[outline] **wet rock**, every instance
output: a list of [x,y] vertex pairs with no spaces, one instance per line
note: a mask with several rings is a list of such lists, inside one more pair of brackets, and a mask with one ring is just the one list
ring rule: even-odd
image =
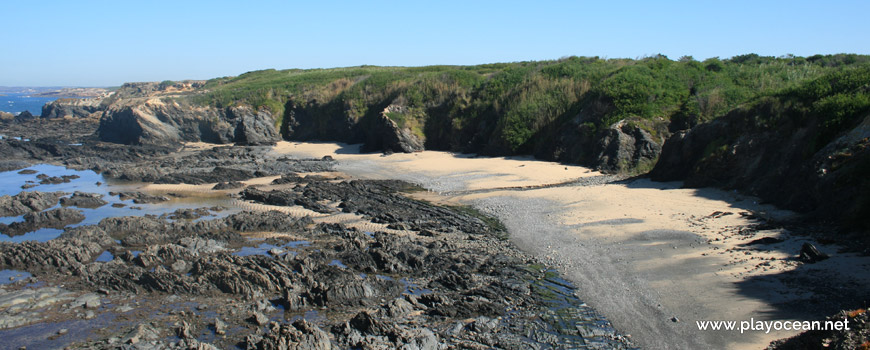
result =
[[128,200],[132,199],[134,203],[139,204],[146,204],[164,202],[170,200],[167,196],[159,196],[149,195],[144,193],[138,192],[110,192],[109,194],[113,196],[119,196],[119,200]]
[[102,199],[102,195],[93,193],[85,193],[76,191],[72,196],[67,198],[65,197],[60,199],[60,204],[65,207],[68,206],[73,206],[81,208],[88,208],[92,209],[101,207],[109,203]]
[[367,312],[360,312],[348,322],[349,326],[363,334],[377,335],[381,334],[386,330],[386,326],[376,319],[374,316]]
[[198,219],[202,217],[212,215],[208,208],[201,208],[189,209],[185,208],[183,209],[178,209],[171,213],[160,215],[163,217],[174,220],[193,220]]
[[69,305],[70,308],[87,308],[91,309],[99,307],[101,303],[99,295],[92,293],[89,293],[82,295],[77,298],[72,302]]
[[26,169],[19,171],[18,174],[25,175],[35,174],[39,173],[35,170],[31,169]]
[[193,328],[191,324],[185,321],[182,321],[180,327],[179,325],[176,329],[176,334],[179,338],[186,339],[191,339],[195,338]]
[[414,306],[403,298],[395,299],[386,307],[386,314],[393,318],[400,318],[405,316],[409,314],[415,310]]
[[269,319],[263,314],[259,312],[254,312],[247,320],[246,318],[247,321],[258,326],[263,326],[269,323]]
[[178,260],[171,264],[171,267],[172,271],[179,273],[183,273],[187,271],[188,269],[188,263],[182,260]]
[[219,318],[215,318],[212,325],[215,331],[215,334],[220,335],[225,335],[227,332],[227,324],[220,319]]
[[304,181],[303,177],[295,173],[291,173],[289,174],[285,174],[283,175],[279,178],[272,181],[271,184],[276,185],[295,183],[298,183]]
[[236,189],[241,188],[245,186],[245,184],[237,181],[232,181],[228,182],[221,182],[212,187],[213,190],[225,190]]
[[0,197],[0,216],[17,216],[32,212],[38,212],[49,208],[57,204],[60,197],[67,195],[67,193],[59,192],[44,192],[34,191],[32,192],[22,192],[16,195],[12,196],[5,195]]
[[65,208],[59,208],[37,213],[28,213],[23,216],[24,222],[14,222],[8,225],[0,224],[0,231],[7,235],[12,236],[21,235],[25,233],[35,231],[42,228],[50,228],[61,229],[69,225],[78,223],[84,220],[85,217],[80,210]]
[[330,340],[328,334],[315,325],[305,320],[298,320],[290,324],[284,324],[272,323],[270,327],[270,331],[264,335],[259,339],[249,338],[247,345],[247,349],[282,349],[305,350],[328,350],[333,348]]
[[101,229],[92,227],[81,227],[73,229],[67,229],[59,238],[46,242],[28,241],[16,244],[12,243],[0,243],[0,263],[6,266],[35,272],[40,271],[52,271],[56,273],[71,273],[78,270],[85,263],[91,261],[104,250],[103,246],[113,243],[112,239]]
[[7,329],[41,321],[46,315],[39,310],[73,299],[73,293],[57,287],[45,287],[36,289],[27,289],[8,291],[0,289],[0,329]]
[[160,339],[160,331],[150,324],[143,323],[136,326],[126,334],[122,341],[126,344],[137,344],[141,342],[148,341],[154,341]]
[[494,319],[482,316],[477,318],[467,326],[469,330],[480,333],[487,333],[492,332],[500,327],[500,323],[498,319]]
[[828,255],[819,251],[813,244],[809,243],[804,243],[801,248],[799,255],[800,260],[806,263],[814,263],[828,259],[829,257]]
[[7,160],[3,159],[5,160],[0,160],[0,171],[4,172],[17,170],[28,167],[31,165],[29,162],[18,160]]
[[75,179],[77,179],[81,176],[75,175],[63,175],[58,177],[56,176],[49,176],[45,174],[39,174],[36,178],[40,179],[39,183],[45,185],[51,184],[55,184],[68,183]]

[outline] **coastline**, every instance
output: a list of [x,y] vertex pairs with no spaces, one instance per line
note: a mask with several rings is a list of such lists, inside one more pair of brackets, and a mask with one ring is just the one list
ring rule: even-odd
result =
[[[696,321],[729,320],[820,320],[837,310],[843,300],[833,300],[823,291],[799,292],[793,287],[801,283],[866,285],[870,258],[837,252],[838,246],[824,246],[768,222],[788,221],[798,214],[760,203],[757,198],[712,188],[684,189],[678,182],[660,183],[642,179],[626,181],[594,181],[603,175],[582,167],[540,161],[525,157],[485,158],[432,151],[384,156],[377,154],[359,154],[353,145],[285,142],[275,147],[275,151],[318,157],[329,155],[339,161],[338,170],[358,178],[396,178],[419,184],[430,191],[414,194],[414,198],[449,204],[466,204],[497,217],[508,227],[511,242],[524,251],[550,262],[577,286],[580,298],[594,307],[643,348],[705,348],[760,349],[774,340],[792,336],[798,331],[747,332],[698,330]],[[796,258],[803,242],[812,242],[833,258],[813,265],[800,263]],[[782,240],[771,245],[752,242],[765,236]]]

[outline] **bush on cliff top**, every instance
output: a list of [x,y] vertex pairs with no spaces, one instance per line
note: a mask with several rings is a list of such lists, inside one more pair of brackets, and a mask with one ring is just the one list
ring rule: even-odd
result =
[[[665,123],[675,120],[688,126],[723,115],[731,109],[765,96],[784,101],[793,96],[797,99],[825,95],[816,106],[807,106],[820,114],[848,107],[857,110],[865,107],[866,92],[846,91],[839,88],[866,79],[856,67],[870,61],[869,56],[847,55],[766,57],[750,54],[723,60],[715,58],[700,62],[688,57],[673,61],[661,55],[639,59],[603,59],[596,57],[572,57],[551,61],[505,63],[469,66],[385,67],[366,66],[330,69],[292,70],[265,70],[246,73],[237,77],[213,79],[206,84],[204,93],[191,96],[194,102],[207,105],[224,106],[241,103],[268,108],[280,119],[288,103],[301,108],[331,106],[329,110],[357,118],[374,113],[392,103],[402,104],[415,112],[409,116],[426,138],[433,139],[426,144],[434,148],[497,154],[530,153],[537,141],[536,135],[553,135],[544,131],[570,127],[566,124],[581,113],[587,125],[599,130],[627,117],[638,117]],[[824,81],[804,84],[827,74],[838,74],[837,83],[828,87]],[[836,117],[831,120],[830,129],[834,132],[840,128]],[[829,94],[825,89],[841,89]],[[438,128],[425,126],[438,124]]]

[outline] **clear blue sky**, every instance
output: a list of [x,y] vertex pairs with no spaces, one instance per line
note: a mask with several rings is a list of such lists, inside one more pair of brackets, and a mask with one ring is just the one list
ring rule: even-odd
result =
[[790,1],[605,1],[433,1],[420,4],[412,1],[161,1],[47,1],[1,0],[0,5],[0,49],[0,86],[112,86],[128,81],[151,81],[213,78],[268,68],[322,68],[368,64],[410,66],[441,64],[465,65],[486,63],[554,59],[564,56],[639,57],[660,53],[674,59],[687,54],[699,59],[754,53],[765,55],[851,53],[870,54],[867,17],[870,12],[870,0]]

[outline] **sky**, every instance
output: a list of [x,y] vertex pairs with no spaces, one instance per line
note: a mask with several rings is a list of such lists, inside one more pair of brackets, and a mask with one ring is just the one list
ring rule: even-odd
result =
[[870,54],[870,38],[867,34],[866,17],[870,10],[870,0],[788,1],[771,0],[689,1],[472,1],[258,1],[184,0],[162,1],[78,1],[0,0],[0,86],[117,86],[125,82],[202,79],[236,75],[259,69],[324,68],[369,65],[391,66],[460,65],[554,59],[567,56],[597,56],[605,58],[635,58],[663,54],[674,60],[687,54],[699,60],[714,57],[726,58],[750,52],[769,56],[847,53]]

